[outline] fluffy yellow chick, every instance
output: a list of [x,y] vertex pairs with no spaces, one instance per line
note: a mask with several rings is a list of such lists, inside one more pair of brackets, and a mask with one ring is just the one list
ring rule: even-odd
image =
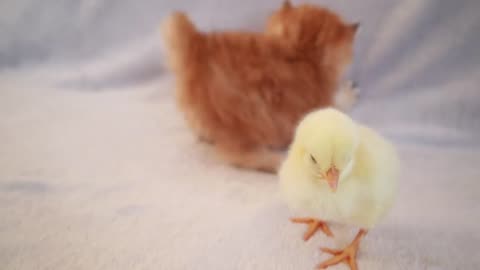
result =
[[344,261],[349,264],[351,269],[357,269],[356,254],[360,241],[367,231],[377,224],[388,211],[392,205],[396,191],[398,160],[396,152],[393,146],[373,130],[354,122],[351,118],[337,110],[328,108],[319,110],[306,115],[297,128],[294,140],[289,150],[288,156],[279,171],[281,192],[290,208],[309,218],[293,218],[292,222],[309,224],[309,230],[303,235],[306,241],[319,229],[323,230],[328,236],[333,236],[327,224],[328,221],[361,227],[353,242],[343,250],[334,250],[322,247],[323,252],[331,253],[333,257],[319,265],[320,270]]

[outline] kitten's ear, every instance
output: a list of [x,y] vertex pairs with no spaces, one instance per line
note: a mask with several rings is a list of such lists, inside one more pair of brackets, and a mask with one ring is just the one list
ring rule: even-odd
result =
[[353,33],[356,33],[358,30],[360,26],[360,23],[358,22],[356,23],[350,24],[350,27]]
[[282,8],[282,10],[290,10],[292,7],[292,5],[290,1],[289,0],[285,0],[283,3]]

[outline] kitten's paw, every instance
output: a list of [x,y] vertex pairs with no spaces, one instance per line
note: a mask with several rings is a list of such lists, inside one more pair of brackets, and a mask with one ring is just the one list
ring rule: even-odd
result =
[[359,89],[356,82],[350,80],[348,81],[347,81],[342,84],[337,92],[335,99],[335,107],[343,111],[347,111],[351,109],[356,102],[358,98],[359,93]]
[[205,136],[200,135],[198,136],[197,137],[197,141],[203,143],[210,144],[214,144],[214,141],[211,139]]

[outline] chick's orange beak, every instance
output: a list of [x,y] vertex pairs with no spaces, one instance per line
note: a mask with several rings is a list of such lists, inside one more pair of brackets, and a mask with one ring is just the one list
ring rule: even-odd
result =
[[335,192],[337,189],[339,175],[339,171],[334,167],[332,167],[327,171],[326,175],[326,179],[332,191]]

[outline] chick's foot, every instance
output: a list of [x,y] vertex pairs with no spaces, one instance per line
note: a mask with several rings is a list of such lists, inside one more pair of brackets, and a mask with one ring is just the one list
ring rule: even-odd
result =
[[335,255],[334,256],[320,264],[317,269],[326,269],[327,267],[335,265],[341,262],[348,264],[351,270],[358,270],[356,259],[357,253],[359,247],[360,241],[368,231],[361,229],[356,236],[352,243],[342,250],[335,250],[327,248],[321,248],[322,251],[330,254]]
[[291,218],[292,223],[299,223],[308,224],[308,228],[303,237],[304,241],[306,241],[310,239],[319,229],[323,231],[327,236],[331,237],[334,235],[333,234],[328,226],[326,222],[312,218]]

